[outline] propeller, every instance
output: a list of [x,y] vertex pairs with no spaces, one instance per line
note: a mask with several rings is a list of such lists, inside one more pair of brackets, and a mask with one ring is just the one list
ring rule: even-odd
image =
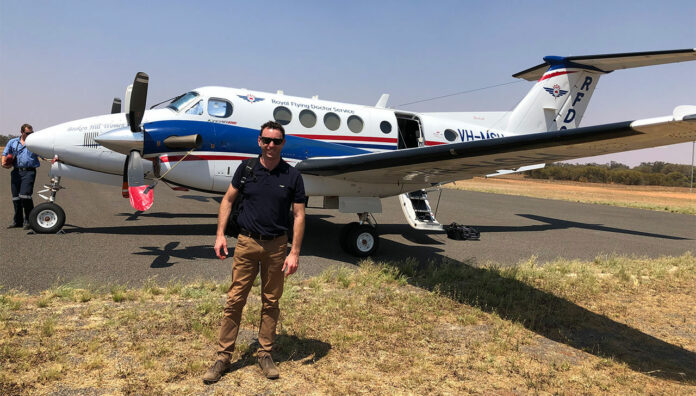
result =
[[113,101],[111,110],[111,114],[116,114],[121,113],[121,105],[122,103],[120,98],[114,98]]
[[[153,190],[154,185],[150,187],[145,183],[143,172],[143,168],[141,152],[137,149],[132,149],[129,154],[124,165],[124,191],[127,185],[127,193],[123,192],[124,197],[128,196],[132,207],[137,210],[143,211],[147,210],[152,206],[154,197]],[[135,77],[132,87],[130,98],[128,102],[128,111],[126,115],[128,124],[132,133],[144,132],[141,124],[143,119],[146,106],[149,77],[145,72],[138,72]]]
[[143,72],[138,72],[134,80],[131,94],[127,116],[127,121],[132,132],[142,132],[141,124],[146,106],[147,94],[149,80],[149,76]]

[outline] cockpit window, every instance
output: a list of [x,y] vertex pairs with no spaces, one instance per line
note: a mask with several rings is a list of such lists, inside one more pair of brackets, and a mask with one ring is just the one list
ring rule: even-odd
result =
[[184,108],[185,108],[195,100],[199,97],[199,94],[195,92],[188,92],[172,102],[166,107],[175,110],[173,111],[180,112]]
[[187,109],[186,114],[201,115],[203,114],[203,104],[202,106],[203,101],[201,100],[200,100],[193,106],[188,110]]
[[207,105],[208,115],[221,118],[226,118],[230,116],[233,111],[233,107],[231,103],[225,100],[221,99],[214,98],[210,98],[208,101],[208,107]]

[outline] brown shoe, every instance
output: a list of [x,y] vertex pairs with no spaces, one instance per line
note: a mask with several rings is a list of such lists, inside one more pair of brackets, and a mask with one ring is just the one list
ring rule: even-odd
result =
[[224,373],[230,368],[230,363],[222,360],[217,360],[214,365],[209,368],[204,375],[202,379],[205,384],[211,384],[219,381]]
[[258,363],[264,374],[266,378],[271,379],[275,379],[279,378],[279,372],[272,358],[269,354],[265,354],[258,357]]

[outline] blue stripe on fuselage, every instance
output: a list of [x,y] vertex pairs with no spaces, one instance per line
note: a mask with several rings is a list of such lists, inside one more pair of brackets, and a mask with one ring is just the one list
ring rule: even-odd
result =
[[[144,126],[144,155],[183,151],[179,149],[171,150],[164,145],[163,140],[171,136],[183,136],[197,134],[202,136],[202,144],[199,150],[206,151],[260,154],[258,143],[259,130],[237,126],[197,121],[170,120],[147,123]],[[316,157],[348,156],[369,153],[370,151],[352,147],[345,144],[330,143],[311,139],[297,137],[287,134],[286,141],[283,151],[283,157],[300,160]],[[374,145],[374,148],[390,148],[388,147]],[[373,145],[359,145],[362,147]]]

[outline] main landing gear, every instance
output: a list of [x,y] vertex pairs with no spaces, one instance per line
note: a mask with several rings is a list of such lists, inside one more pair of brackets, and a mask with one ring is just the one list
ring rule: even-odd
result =
[[[60,185],[60,177],[52,177],[50,185],[44,185],[45,189],[38,192],[40,197],[50,200],[34,207],[29,216],[29,223],[32,229],[36,233],[44,234],[53,233],[62,233],[62,228],[65,223],[66,216],[64,210],[54,202],[58,190],[65,188]],[[46,197],[40,194],[46,192],[50,192],[50,197]]]
[[376,229],[376,225],[368,212],[358,213],[359,218],[359,222],[352,222],[346,225],[341,229],[340,238],[340,242],[343,250],[352,255],[359,257],[366,257],[375,253],[379,245],[379,237]]

